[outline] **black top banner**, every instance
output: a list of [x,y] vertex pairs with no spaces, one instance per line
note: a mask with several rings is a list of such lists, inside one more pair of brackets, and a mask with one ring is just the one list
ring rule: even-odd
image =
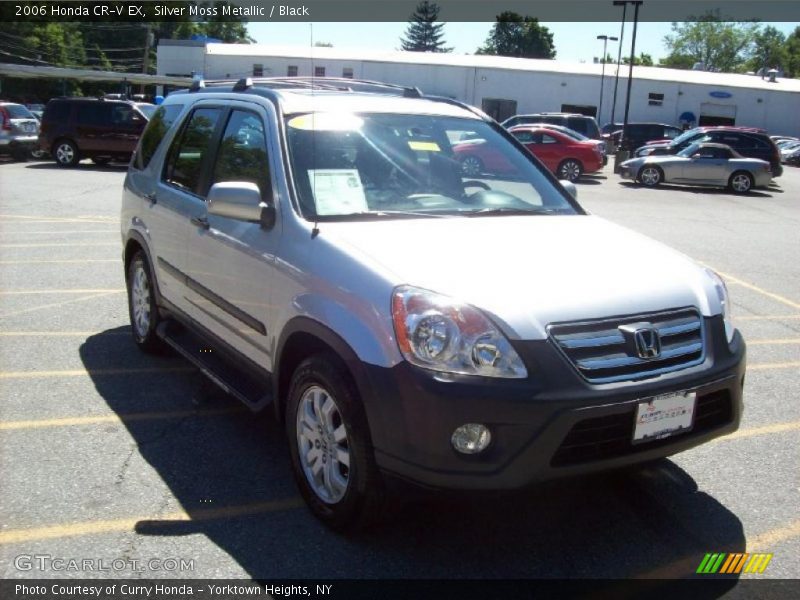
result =
[[[4,21],[77,21],[149,22],[238,19],[250,21],[315,22],[404,22],[414,11],[419,0],[305,0],[298,2],[287,0],[277,3],[242,0],[215,1],[145,0],[100,1],[68,0],[10,1],[0,3],[0,17]],[[510,11],[538,18],[541,22],[614,22],[620,20],[623,8],[620,3],[609,0],[505,0],[501,2],[482,0],[436,0],[440,8],[439,20],[445,22],[494,22],[499,12]],[[639,3],[639,21],[663,22],[684,21],[710,13],[726,21],[755,20],[773,22],[800,22],[800,3],[796,0],[648,0],[641,2],[627,1],[627,19],[633,18],[633,4]]]

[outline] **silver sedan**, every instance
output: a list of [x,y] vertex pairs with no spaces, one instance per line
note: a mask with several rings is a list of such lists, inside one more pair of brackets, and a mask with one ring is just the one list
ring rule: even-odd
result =
[[694,143],[675,155],[653,156],[636,158],[620,163],[620,177],[637,181],[646,186],[653,187],[663,182],[668,183],[727,187],[736,193],[746,193],[755,187],[767,187],[772,179],[770,164],[763,160],[744,157],[726,145],[710,143]]

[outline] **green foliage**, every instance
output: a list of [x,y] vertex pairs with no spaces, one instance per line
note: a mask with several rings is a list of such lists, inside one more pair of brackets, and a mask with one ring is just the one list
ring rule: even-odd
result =
[[409,20],[409,25],[405,33],[405,37],[401,38],[401,48],[405,51],[446,53],[451,52],[452,48],[445,47],[444,34],[443,30],[444,24],[438,22],[439,6],[434,2],[427,0],[422,0],[417,6],[414,13]]
[[[634,57],[634,66],[654,66],[654,62],[651,55],[645,53],[641,53],[638,57]],[[622,62],[626,65],[630,64],[630,57],[624,57]]]
[[528,16],[524,17],[514,12],[506,11],[496,17],[496,21],[483,47],[477,50],[476,54],[508,56],[514,57],[555,59],[556,53],[553,42],[553,35],[548,28],[539,24],[538,19]]
[[793,77],[800,77],[800,27],[797,27],[787,38],[784,48],[785,56],[785,62],[784,67],[787,74]]
[[726,72],[736,72],[743,71],[759,28],[758,23],[751,21],[738,22],[722,21],[718,12],[711,12],[687,22],[672,24],[672,34],[665,36],[664,43],[670,53],[661,65],[680,68],[679,65],[687,65],[690,59],[694,63],[703,63],[706,68]]
[[769,26],[757,32],[754,37],[752,57],[748,63],[749,70],[756,72],[763,68],[765,72],[770,69],[784,65],[786,61],[786,36],[781,32],[772,26]]

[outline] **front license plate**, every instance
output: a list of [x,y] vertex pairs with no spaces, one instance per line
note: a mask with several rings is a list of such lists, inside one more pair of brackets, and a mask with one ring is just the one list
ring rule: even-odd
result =
[[639,403],[637,407],[633,439],[633,443],[647,442],[665,438],[692,429],[696,397],[696,392],[679,392],[654,397],[648,401]]

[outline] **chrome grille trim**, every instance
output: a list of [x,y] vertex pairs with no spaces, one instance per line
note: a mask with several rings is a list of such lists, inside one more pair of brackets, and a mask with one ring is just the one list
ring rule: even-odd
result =
[[[695,308],[689,307],[662,312],[632,315],[600,320],[549,324],[548,334],[557,347],[584,379],[592,383],[606,383],[644,379],[699,365],[705,360],[705,334],[702,317]],[[662,342],[662,350],[659,358],[643,359],[629,353],[625,338],[618,328],[623,325],[639,322],[649,322],[658,332]]]

